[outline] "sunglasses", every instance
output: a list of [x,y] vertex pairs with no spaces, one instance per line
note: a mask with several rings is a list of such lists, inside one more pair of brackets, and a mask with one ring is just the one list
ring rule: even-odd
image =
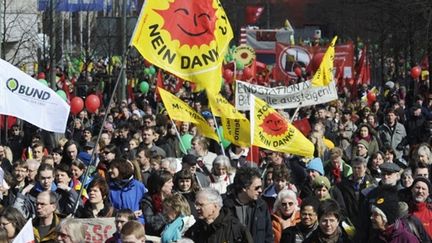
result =
[[261,188],[262,190],[262,186],[257,186],[253,189],[256,191],[260,190]]

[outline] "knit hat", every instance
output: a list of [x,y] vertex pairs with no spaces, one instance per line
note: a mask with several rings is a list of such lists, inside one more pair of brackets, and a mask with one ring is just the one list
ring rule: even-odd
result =
[[375,200],[372,207],[372,212],[376,212],[382,215],[384,221],[386,221],[388,225],[390,225],[394,223],[398,217],[399,213],[399,200],[397,194],[395,194],[391,192],[386,192],[382,191],[384,192],[378,197]]
[[418,182],[420,181],[424,183],[428,186],[429,193],[431,193],[432,185],[431,183],[427,178],[423,177],[416,177],[413,182],[412,185],[413,186]]
[[332,188],[331,187],[331,186],[330,182],[328,178],[324,176],[318,176],[313,180],[312,185],[312,187],[315,188],[320,188],[324,186],[328,189]]
[[361,139],[360,139],[357,144],[361,144],[362,145],[368,150],[369,150],[369,142],[365,141],[367,140]]
[[308,170],[312,170],[316,171],[321,174],[319,175],[324,175],[324,170],[322,160],[319,158],[313,158],[308,164],[306,168]]
[[182,163],[188,164],[191,165],[196,165],[197,161],[197,160],[196,156],[195,156],[191,154],[186,154],[188,155],[184,155],[182,159]]

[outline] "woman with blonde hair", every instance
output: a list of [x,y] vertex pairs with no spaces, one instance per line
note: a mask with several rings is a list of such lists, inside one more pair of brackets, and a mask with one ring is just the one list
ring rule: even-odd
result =
[[314,153],[314,157],[320,157],[323,161],[327,161],[329,158],[329,150],[325,143],[324,144],[324,139],[323,134],[317,131],[313,131],[309,136],[310,141],[313,143],[315,148]]
[[161,243],[166,243],[175,242],[181,239],[185,232],[195,223],[195,219],[191,214],[191,210],[188,202],[180,193],[176,193],[164,199],[163,204],[163,210],[165,215],[168,222],[163,231],[161,235]]

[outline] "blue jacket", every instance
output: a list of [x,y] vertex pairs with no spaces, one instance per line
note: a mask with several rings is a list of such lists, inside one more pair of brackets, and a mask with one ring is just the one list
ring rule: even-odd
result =
[[[110,192],[109,196],[113,206],[116,209],[130,209],[135,212],[136,211],[141,210],[140,206],[141,202],[148,190],[144,185],[144,184],[137,180],[132,178],[119,181],[111,181],[109,184]],[[138,218],[139,221],[144,224],[144,217],[142,214]]]

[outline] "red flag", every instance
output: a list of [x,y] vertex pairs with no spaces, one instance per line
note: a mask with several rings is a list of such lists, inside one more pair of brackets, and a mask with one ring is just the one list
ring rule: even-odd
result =
[[262,13],[264,9],[264,7],[260,6],[252,6],[248,5],[250,6],[246,6],[246,15],[245,13],[246,19],[246,24],[255,24],[258,20]]
[[298,130],[302,132],[303,135],[307,137],[311,131],[312,130],[309,122],[307,118],[303,118],[303,119],[293,121],[292,123]]
[[363,48],[359,62],[358,67],[356,71],[357,75],[357,85],[360,84],[370,84],[370,65],[367,58],[367,53],[366,48],[367,47]]

